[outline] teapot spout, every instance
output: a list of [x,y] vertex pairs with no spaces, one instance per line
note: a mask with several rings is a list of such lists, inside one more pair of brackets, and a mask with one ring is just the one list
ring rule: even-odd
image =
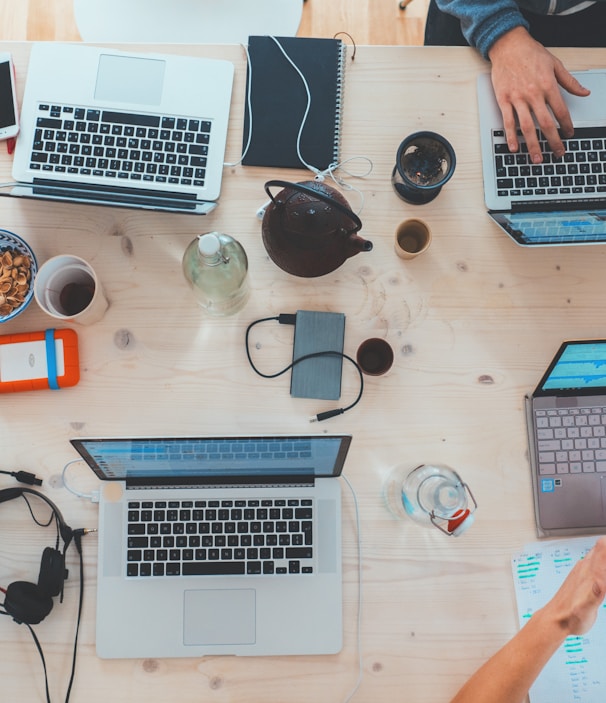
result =
[[349,236],[347,258],[351,257],[361,252],[370,252],[373,248],[372,242],[361,237],[356,234],[353,234]]

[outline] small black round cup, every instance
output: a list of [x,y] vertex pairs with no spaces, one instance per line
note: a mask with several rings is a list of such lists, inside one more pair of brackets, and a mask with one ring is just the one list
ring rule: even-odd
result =
[[394,353],[392,347],[384,339],[378,338],[370,338],[361,343],[357,351],[356,360],[362,371],[367,375],[378,376],[385,374],[392,366],[394,359]]
[[445,183],[451,178],[454,172],[456,163],[455,153],[452,146],[443,136],[431,131],[422,131],[410,135],[402,141],[398,149],[396,161],[391,180],[394,188],[399,197],[412,204],[421,204],[428,203],[436,197]]

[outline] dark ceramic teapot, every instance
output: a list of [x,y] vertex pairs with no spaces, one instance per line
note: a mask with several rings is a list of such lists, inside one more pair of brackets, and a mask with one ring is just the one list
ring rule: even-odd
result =
[[[265,189],[271,201],[264,214],[262,225],[263,242],[271,259],[286,272],[300,277],[317,277],[334,271],[348,258],[360,252],[372,250],[372,243],[356,235],[363,225],[358,217],[349,207],[347,200],[334,188],[319,181],[309,181],[298,183],[276,180],[265,183]],[[283,187],[275,197],[269,190],[273,187]]]

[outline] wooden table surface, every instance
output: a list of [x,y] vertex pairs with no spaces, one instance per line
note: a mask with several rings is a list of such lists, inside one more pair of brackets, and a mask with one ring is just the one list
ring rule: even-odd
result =
[[[359,633],[358,545],[353,497],[344,483],[344,647],[338,655],[322,657],[230,658],[103,661],[94,655],[96,536],[84,539],[86,585],[77,670],[71,701],[130,703],[137,701],[280,703],[344,701],[358,678],[358,635],[364,676],[354,701],[375,703],[447,701],[480,663],[515,632],[517,622],[510,558],[535,535],[523,402],[563,339],[605,336],[606,248],[593,246],[529,250],[517,246],[488,219],[483,202],[475,78],[489,67],[471,50],[361,46],[347,67],[341,156],[370,158],[373,172],[362,178],[343,176],[363,194],[362,236],[374,242],[373,250],[350,259],[333,273],[311,281],[286,274],[266,256],[256,211],[266,199],[263,186],[268,179],[308,180],[307,171],[226,167],[219,207],[208,218],[0,198],[0,226],[24,236],[41,262],[58,253],[76,253],[94,265],[111,303],[103,320],[90,327],[78,326],[82,382],[72,389],[4,395],[0,423],[1,469],[34,471],[45,480],[43,488],[73,527],[97,525],[97,506],[72,495],[62,486],[61,470],[75,455],[67,440],[78,435],[130,435],[351,432],[354,439],[344,471],[357,495],[361,527],[363,599]],[[255,319],[299,309],[345,312],[345,352],[353,354],[363,339],[376,335],[391,342],[396,363],[384,377],[367,379],[364,397],[356,409],[319,425],[309,425],[309,415],[335,406],[329,402],[290,398],[288,375],[272,380],[259,379],[247,365],[243,343],[246,324]],[[478,500],[475,526],[458,540],[392,515],[385,504],[384,487],[394,467],[441,461],[457,469]],[[214,321],[197,307],[181,273],[181,254],[195,235],[214,229],[236,236],[248,252],[252,295],[247,307],[235,317]],[[396,197],[389,179],[402,138],[422,128],[443,133],[457,152],[456,173],[434,202],[421,206],[408,205]],[[0,520],[0,587],[18,579],[36,580],[42,548],[54,542],[54,531],[35,527],[22,500],[3,504]],[[42,666],[28,630],[3,617],[0,626],[1,700],[44,701]],[[48,662],[52,701],[64,701],[70,666],[78,596],[77,559],[71,549],[65,599],[36,630]],[[237,66],[226,161],[238,161],[242,139],[245,59],[240,47],[178,46],[163,51],[231,59]],[[259,366],[274,371],[290,361],[293,329],[270,323],[255,329],[252,341]],[[401,221],[411,216],[424,218],[434,232],[429,251],[411,262],[396,258],[393,247],[394,230]],[[42,331],[54,322],[33,304],[0,332]],[[605,50],[558,50],[568,67],[589,68],[606,64]],[[95,480],[84,464],[70,466],[71,485],[84,493],[97,488]],[[20,93],[24,88],[29,44],[3,44],[15,56]],[[356,374],[345,366],[342,404],[357,393]],[[10,158],[2,145],[0,181],[10,180]],[[364,173],[367,163],[359,158],[346,166],[356,174]],[[344,192],[356,212],[362,204],[357,191]],[[0,487],[16,485],[3,476]]]

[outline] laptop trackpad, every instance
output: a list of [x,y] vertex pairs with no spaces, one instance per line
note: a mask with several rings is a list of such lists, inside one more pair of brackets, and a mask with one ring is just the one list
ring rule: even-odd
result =
[[99,57],[98,71],[94,97],[99,101],[112,103],[119,102],[133,103],[149,105],[159,105],[161,101],[166,62],[162,60],[108,54],[104,54]]
[[253,644],[256,640],[256,593],[254,589],[202,589],[184,591],[184,623],[183,636],[185,645],[208,645]]
[[564,91],[565,99],[567,105],[569,109],[572,120],[575,126],[602,124],[606,116],[606,112],[602,101],[602,97],[606,91],[606,74],[602,71],[591,71],[575,73],[574,74],[584,87],[588,88],[591,92],[591,101],[584,97],[578,97]]

